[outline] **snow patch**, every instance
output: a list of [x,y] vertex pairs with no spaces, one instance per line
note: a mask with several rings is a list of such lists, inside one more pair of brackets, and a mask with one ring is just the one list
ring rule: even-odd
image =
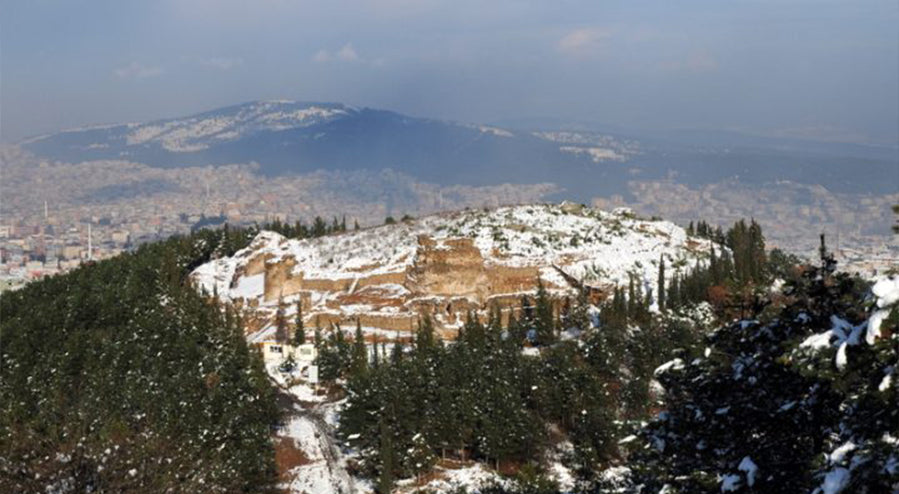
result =
[[681,370],[684,368],[684,364],[683,360],[679,358],[676,358],[663,364],[654,370],[654,376],[658,376],[671,370]]
[[824,481],[821,486],[822,494],[839,494],[849,484],[851,477],[849,470],[845,468],[839,467],[828,472],[825,476]]
[[757,473],[758,473],[758,467],[752,460],[749,456],[745,456],[741,462],[738,466],[738,470],[739,470],[745,473],[747,480],[747,484],[750,488],[754,485]]

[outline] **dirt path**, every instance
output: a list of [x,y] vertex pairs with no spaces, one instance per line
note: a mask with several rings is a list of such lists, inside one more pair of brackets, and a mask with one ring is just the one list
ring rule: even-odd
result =
[[355,494],[357,490],[353,477],[348,473],[339,448],[334,439],[334,430],[324,419],[317,407],[308,408],[285,389],[278,387],[278,402],[284,414],[285,423],[277,435],[286,440],[293,440],[296,447],[302,450],[309,462],[291,469],[288,473],[288,491],[297,494]]

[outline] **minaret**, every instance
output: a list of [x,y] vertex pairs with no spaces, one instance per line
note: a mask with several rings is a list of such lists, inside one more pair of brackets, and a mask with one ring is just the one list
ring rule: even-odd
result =
[[48,203],[45,199],[44,204],[44,215],[45,223],[48,219]]

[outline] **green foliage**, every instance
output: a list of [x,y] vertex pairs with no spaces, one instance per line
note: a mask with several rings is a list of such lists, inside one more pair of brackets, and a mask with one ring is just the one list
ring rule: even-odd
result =
[[185,281],[186,274],[215,255],[228,255],[245,246],[256,231],[226,228],[220,231],[201,230],[193,234],[139,247],[138,251],[84,266],[69,273],[34,282],[22,289],[0,295],[2,350],[0,357],[0,492],[45,492],[66,484],[77,492],[269,492],[276,482],[269,428],[279,420],[274,397],[258,353],[247,347],[239,317],[198,292]]
[[271,222],[263,225],[258,229],[276,232],[286,237],[300,239],[313,238],[347,231],[345,216],[340,221],[335,215],[332,219],[330,223],[317,215],[313,221],[312,225],[307,225],[301,221],[297,221],[293,224],[286,223],[277,218]]
[[[889,464],[895,461],[895,445],[888,439],[899,434],[899,405],[895,387],[881,384],[899,363],[899,338],[895,322],[886,322],[875,342],[866,341],[863,335],[869,315],[868,288],[860,279],[841,274],[835,276],[827,258],[822,268],[810,270],[790,281],[784,292],[788,299],[767,322],[760,322],[757,314],[716,331],[707,339],[708,353],[698,358],[685,358],[657,377],[666,389],[665,411],[642,432],[644,446],[631,460],[640,484],[651,493],[662,489],[674,493],[721,493],[723,478],[731,476],[734,492],[760,492],[773,493],[818,492],[828,475],[841,469],[851,479],[843,492],[878,493],[894,490],[899,477]],[[810,337],[824,334],[837,339],[823,349],[801,344]],[[751,476],[743,466],[750,462],[758,467],[758,475]],[[842,455],[831,455],[837,448],[852,443]],[[843,351],[842,363],[835,355]]]
[[[676,348],[690,344],[681,332],[651,324],[646,329],[633,332],[625,326],[591,329],[586,313],[587,296],[581,295],[566,319],[567,326],[581,328],[585,341],[559,341],[553,333],[553,342],[540,345],[538,354],[523,354],[523,329],[538,327],[541,319],[554,325],[548,295],[538,295],[534,307],[526,297],[522,301],[522,321],[512,318],[504,329],[498,311],[492,310],[486,326],[470,313],[455,342],[446,346],[434,338],[431,319],[423,318],[412,345],[403,352],[397,344],[390,360],[369,365],[366,373],[348,372],[347,388],[348,401],[342,413],[339,434],[346,444],[359,454],[361,472],[383,483],[422,474],[420,459],[451,455],[492,464],[539,464],[550,445],[547,426],[561,432],[572,442],[575,452],[572,463],[581,478],[595,480],[595,472],[619,458],[618,440],[628,431],[627,425],[649,417],[651,371]],[[518,492],[553,492],[557,487],[540,475],[511,480]],[[644,299],[636,310],[646,314]]]
[[556,339],[555,331],[556,327],[553,310],[553,304],[542,282],[539,278],[536,297],[533,323],[537,339],[538,345],[551,345]]

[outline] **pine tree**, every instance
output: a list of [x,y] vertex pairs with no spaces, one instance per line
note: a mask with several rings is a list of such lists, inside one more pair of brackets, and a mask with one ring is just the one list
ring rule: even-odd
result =
[[629,273],[629,279],[627,299],[626,303],[627,305],[627,320],[634,320],[638,311],[638,300],[636,284],[634,279],[635,277],[633,273]]
[[535,311],[535,319],[534,321],[538,344],[543,345],[551,345],[555,340],[555,329],[552,301],[549,296],[542,281],[538,277]]
[[573,306],[570,310],[566,319],[566,323],[569,327],[573,327],[582,331],[586,331],[592,329],[592,324],[590,320],[589,312],[591,305],[588,298],[587,290],[582,288],[578,292],[577,298]]
[[658,279],[657,290],[657,304],[660,311],[664,311],[666,307],[665,290],[666,290],[665,269],[665,264],[664,257],[660,256]]
[[275,316],[275,341],[279,343],[286,343],[288,340],[288,336],[287,319],[285,313],[283,298],[279,296],[278,304]]
[[426,314],[423,318],[419,320],[418,325],[415,344],[418,351],[427,351],[435,345],[433,320],[432,322],[431,316]]
[[382,417],[380,424],[378,436],[380,441],[379,449],[380,473],[378,478],[377,489],[380,494],[391,494],[394,484],[395,452],[393,442],[392,433],[387,424],[386,420]]
[[674,310],[679,309],[681,297],[679,285],[679,272],[675,271],[675,272],[671,279],[667,294],[667,305],[670,310]]
[[430,470],[437,459],[423,434],[417,433],[412,438],[412,442],[411,446],[406,452],[403,462],[406,466],[406,469],[415,475],[417,481],[420,481],[422,474]]
[[353,345],[352,368],[353,374],[357,375],[365,372],[368,365],[368,352],[361,326],[361,322],[357,317],[357,322]]
[[[877,439],[899,433],[899,409],[894,388],[875,391],[888,367],[896,361],[896,332],[882,332],[886,339],[868,341],[862,336],[867,325],[866,292],[861,281],[845,275],[826,275],[825,268],[808,270],[801,278],[789,281],[784,293],[790,293],[790,303],[765,318],[760,313],[714,332],[707,340],[708,350],[704,357],[675,359],[658,371],[656,377],[666,389],[664,411],[642,434],[646,447],[631,457],[631,463],[644,487],[653,493],[663,488],[672,493],[762,492],[771,493],[822,492],[824,484],[842,485],[838,492],[888,493],[899,477],[884,467],[896,450]],[[820,340],[826,349],[803,342]],[[833,452],[844,445],[851,445],[838,455]],[[837,332],[844,335],[836,338],[829,335]]]

